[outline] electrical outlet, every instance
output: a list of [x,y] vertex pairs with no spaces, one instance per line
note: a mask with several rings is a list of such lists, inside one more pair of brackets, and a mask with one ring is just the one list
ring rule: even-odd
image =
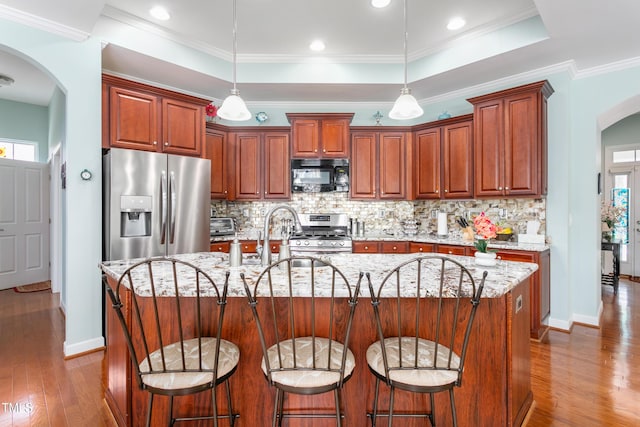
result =
[[432,210],[431,213],[431,217],[432,219],[436,219],[438,216],[438,211],[436,210]]
[[504,208],[500,208],[499,211],[499,217],[502,218],[506,218],[507,214],[507,210]]
[[385,211],[382,209],[381,208],[378,212],[378,218],[382,218],[381,219],[385,217]]
[[245,217],[249,217],[249,210],[248,208],[244,208],[243,211],[243,216]]

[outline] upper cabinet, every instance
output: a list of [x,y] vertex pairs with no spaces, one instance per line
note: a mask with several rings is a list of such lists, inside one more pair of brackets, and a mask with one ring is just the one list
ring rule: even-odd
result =
[[292,142],[292,158],[349,158],[349,127],[354,113],[287,113],[287,118],[291,124]]
[[232,162],[234,170],[231,175],[233,181],[232,190],[229,195],[228,200],[290,200],[290,145],[289,132],[276,130],[262,131],[243,130],[229,133],[234,161]]
[[229,165],[229,152],[228,147],[227,132],[211,128],[206,128],[206,136],[203,153],[202,157],[211,161],[211,199],[227,199],[229,191],[228,181]]
[[200,156],[205,135],[205,117],[204,108],[210,101],[103,74],[103,147],[115,147],[196,156]]
[[469,199],[473,197],[473,136],[472,115],[466,115],[437,122],[414,132],[414,186],[416,199]]
[[547,194],[547,98],[553,93],[553,89],[547,81],[542,81],[467,100],[474,105],[474,127],[475,197],[530,196],[538,197]]
[[351,183],[350,194],[352,199],[376,200],[402,200],[407,198],[407,133],[395,131],[375,131],[360,130],[352,132],[351,138],[352,152],[350,172],[351,176]]

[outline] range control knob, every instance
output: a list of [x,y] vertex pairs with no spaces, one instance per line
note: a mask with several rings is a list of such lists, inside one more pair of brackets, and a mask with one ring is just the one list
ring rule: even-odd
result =
[[300,240],[296,240],[296,243],[294,243],[298,246],[302,245],[301,244],[301,241]]
[[304,245],[307,246],[309,245],[309,241],[304,241]]

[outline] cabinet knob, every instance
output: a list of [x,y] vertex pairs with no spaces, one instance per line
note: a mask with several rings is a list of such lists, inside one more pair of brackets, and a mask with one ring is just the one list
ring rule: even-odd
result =
[[323,152],[326,153],[326,149],[323,149]]
[[315,149],[314,148],[314,152],[317,152],[319,150]]
[[364,249],[367,250],[370,248],[367,246],[365,246]]
[[164,144],[165,146],[169,146],[169,142],[165,142]]
[[436,194],[440,192],[439,191],[437,188],[435,191]]
[[502,190],[503,188],[502,187],[498,187],[498,190]]
[[448,193],[448,190],[445,189],[444,192],[447,193]]
[[258,196],[260,194],[258,190],[256,193]]
[[505,190],[509,190],[510,188],[509,187],[505,187]]
[[398,249],[397,248],[395,245],[393,248],[394,251]]
[[449,249],[448,254],[452,254],[454,253],[450,250]]
[[421,246],[419,249],[419,252],[423,252],[423,248]]
[[153,141],[153,145],[157,145],[157,141]]

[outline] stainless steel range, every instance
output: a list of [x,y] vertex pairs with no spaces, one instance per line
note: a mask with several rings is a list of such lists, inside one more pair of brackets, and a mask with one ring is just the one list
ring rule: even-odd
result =
[[352,241],[349,228],[349,217],[345,214],[329,213],[331,214],[298,214],[302,228],[302,232],[294,233],[290,239],[290,247],[292,254],[335,253],[348,253],[352,252]]

